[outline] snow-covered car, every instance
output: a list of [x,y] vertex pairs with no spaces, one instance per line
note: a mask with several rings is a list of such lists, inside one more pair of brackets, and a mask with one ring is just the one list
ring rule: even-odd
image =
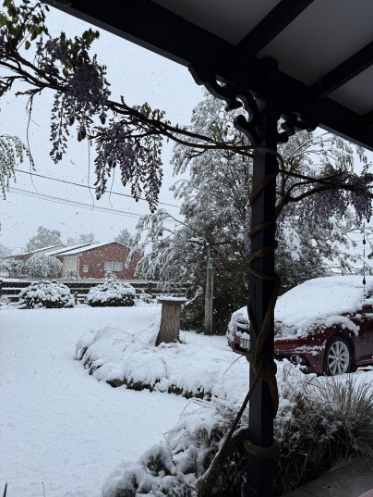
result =
[[[373,363],[373,298],[366,298],[373,295],[373,277],[368,276],[364,286],[362,276],[333,276],[309,280],[287,292],[278,299],[275,311],[275,359],[286,358],[295,363],[300,364],[305,371],[321,374],[334,375],[350,372],[355,367]],[[250,347],[250,328],[248,320],[247,308],[244,307],[233,313],[228,327],[227,334],[228,341],[234,352],[244,354]]]

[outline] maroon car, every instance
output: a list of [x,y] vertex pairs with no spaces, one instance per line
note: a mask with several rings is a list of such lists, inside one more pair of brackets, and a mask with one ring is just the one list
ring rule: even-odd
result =
[[[275,311],[275,359],[286,358],[302,367],[306,371],[321,374],[336,375],[350,372],[354,367],[373,363],[373,299],[368,298],[373,292],[373,277],[366,277],[366,285],[363,285],[362,276],[333,276],[310,280],[289,291],[278,299]],[[234,313],[228,326],[227,336],[228,341],[234,352],[244,354],[250,347],[249,325],[245,306]]]

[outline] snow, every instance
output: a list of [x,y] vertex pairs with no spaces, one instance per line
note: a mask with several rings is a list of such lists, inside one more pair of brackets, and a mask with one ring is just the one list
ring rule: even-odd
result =
[[81,334],[93,327],[108,325],[119,326],[126,322],[126,313],[129,308],[99,308],[79,307],[71,309],[0,310],[1,335],[0,360],[1,401],[0,406],[0,492],[8,481],[8,497],[43,497],[43,485],[46,497],[99,497],[106,476],[124,459],[136,459],[148,448],[162,439],[162,434],[172,426],[188,402],[180,396],[127,390],[123,387],[115,389],[85,374],[81,364],[73,359],[75,345]]
[[[316,322],[321,323],[328,319],[329,326],[335,320],[336,323],[340,318],[340,314],[351,312],[356,312],[361,309],[364,298],[364,287],[361,276],[334,276],[314,279],[308,281],[294,288],[279,298],[276,308],[275,314],[276,320],[290,327],[297,327],[298,331],[306,330]],[[367,294],[373,291],[373,277],[366,277],[366,290]]]
[[160,302],[166,301],[164,302],[178,302],[182,304],[188,302],[188,299],[183,297],[164,296],[163,296],[156,299]]
[[69,288],[64,284],[53,281],[46,280],[46,281],[35,282],[21,291],[19,295],[19,308],[24,309],[47,307],[74,307],[74,300]]
[[[340,316],[346,313],[354,313],[360,310],[365,303],[365,297],[373,293],[373,276],[366,276],[366,284],[364,289],[361,276],[333,276],[311,279],[290,290],[277,299],[275,311],[275,319],[280,328],[277,337],[300,336],[306,334],[317,325],[331,326],[335,324],[339,324],[357,334],[360,329],[346,316]],[[239,321],[248,321],[246,305],[233,313],[228,329],[230,334]]]
[[[105,282],[94,287],[90,288],[89,292],[85,301],[91,305],[111,305],[118,301],[122,301],[122,305],[134,305],[133,297],[136,295],[136,291],[133,286],[126,282],[119,282],[113,274],[109,277],[107,277]],[[128,300],[127,304],[123,302]]]
[[[235,398],[237,402],[244,391],[247,380],[247,362],[242,358],[240,367],[230,367],[236,358],[229,347],[224,337],[206,336],[191,332],[180,332],[181,343],[162,344],[156,348],[155,344],[160,325],[161,305],[145,305],[126,309],[126,318],[122,326],[106,326],[94,332],[87,333],[80,338],[76,347],[76,357],[81,358],[84,350],[83,363],[87,364],[90,373],[99,381],[112,382],[124,382],[131,386],[139,384],[143,387],[162,392],[177,391],[187,396],[208,396],[212,395]],[[237,380],[238,373],[243,381]],[[191,357],[193,357],[193,367],[191,367]]]
[[[194,474],[183,476],[177,473],[190,464],[197,446],[201,457],[208,457],[214,440],[215,429],[233,417],[248,389],[248,363],[242,356],[238,358],[228,347],[225,337],[205,336],[190,332],[181,332],[181,343],[153,347],[160,320],[161,305],[143,305],[138,307],[112,308],[95,308],[80,306],[70,309],[45,309],[27,310],[7,309],[0,311],[1,330],[0,365],[0,436],[2,443],[0,454],[0,490],[8,481],[8,496],[13,497],[39,497],[45,492],[46,497],[99,497],[104,484],[104,497],[111,497],[117,485],[128,485],[134,472],[143,485],[175,485],[180,475],[180,485],[193,483]],[[278,380],[280,396],[280,408],[276,423],[279,439],[289,420],[297,392],[303,392],[306,385],[321,385],[330,381],[347,382],[353,376],[357,384],[372,383],[373,369],[354,375],[342,375],[337,380],[305,374],[285,361],[278,364]],[[113,388],[104,382],[110,378],[127,374],[135,381],[148,382],[155,390],[132,391],[124,386]],[[168,477],[153,475],[144,469],[153,454],[160,453],[170,468],[172,451],[172,474]],[[181,396],[165,393],[172,384],[192,393],[210,392],[213,400],[187,400]],[[82,368],[87,354],[99,367],[90,374]],[[89,346],[82,361],[73,360],[74,348],[80,358],[85,346]],[[203,465],[199,457],[197,473],[202,471]],[[246,413],[243,422],[248,422]]]
[[61,247],[61,251],[63,247],[63,244],[56,244],[58,245],[54,245],[48,246],[34,250],[30,252],[26,252],[26,253],[20,255],[25,255],[36,254],[39,252],[46,251],[50,250],[54,248]]
[[83,243],[75,245],[69,246],[65,246],[65,247],[48,253],[49,256],[62,254],[65,255],[65,252],[69,252],[77,249],[90,246],[90,244],[88,243],[81,244]]
[[110,245],[118,242],[103,242],[105,243],[101,243],[91,244],[87,246],[73,250],[70,250],[66,252],[64,252],[63,256],[79,254],[83,252],[89,251],[98,248],[103,247],[107,245]]

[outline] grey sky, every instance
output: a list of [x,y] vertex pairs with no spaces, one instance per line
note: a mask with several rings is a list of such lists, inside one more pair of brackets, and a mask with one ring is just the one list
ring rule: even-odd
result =
[[[32,193],[9,191],[6,200],[1,200],[0,209],[1,230],[0,243],[16,250],[24,246],[40,225],[61,231],[63,241],[69,236],[77,236],[82,233],[94,232],[99,241],[111,241],[123,227],[134,233],[138,216],[149,212],[146,202],[137,202],[127,197],[107,194],[100,201],[94,200],[95,208],[114,209],[110,213],[91,209],[93,203],[89,189],[58,182],[34,176],[32,182],[29,174],[18,172],[16,185],[12,181],[11,188]],[[202,89],[195,84],[187,69],[111,34],[101,31],[100,39],[94,43],[92,52],[97,53],[99,62],[106,65],[113,98],[123,95],[131,105],[147,102],[152,106],[165,110],[168,118],[174,123],[189,124],[193,107],[204,98]],[[88,141],[78,143],[75,136],[70,140],[67,156],[56,166],[49,157],[50,145],[49,139],[52,96],[50,91],[35,101],[33,114],[29,129],[30,146],[36,165],[36,174],[92,187],[95,179],[93,163],[95,149],[91,148],[91,168],[88,176]],[[26,98],[8,94],[1,103],[1,134],[17,135],[26,143],[27,115],[25,110]],[[78,35],[90,25],[52,9],[47,20],[53,35],[63,30],[70,36]],[[164,181],[160,201],[169,204],[177,204],[168,188],[175,182],[169,162],[172,152],[172,144],[165,144],[163,157],[164,165]],[[111,190],[123,194],[129,194],[129,188],[122,187],[118,172]],[[87,207],[62,204],[57,197],[88,205]],[[175,216],[179,212],[176,207],[164,206]],[[30,170],[26,162],[18,168],[26,172]],[[47,200],[38,198],[34,195],[42,195],[56,198]]]

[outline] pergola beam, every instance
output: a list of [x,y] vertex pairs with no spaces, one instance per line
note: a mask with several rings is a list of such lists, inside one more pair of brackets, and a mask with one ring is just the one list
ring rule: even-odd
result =
[[310,99],[314,102],[328,95],[339,88],[365,70],[373,64],[373,42],[371,42],[355,54],[327,74],[321,78],[322,79],[311,86],[310,93]]
[[[249,60],[241,50],[227,42],[150,1],[145,2],[134,2],[130,0],[107,0],[104,8],[101,0],[74,0],[72,7],[55,6],[61,10],[74,16],[188,67],[191,65],[203,67],[206,72],[214,74],[220,79],[251,90],[255,93],[262,94],[265,87],[265,72],[263,62],[254,57]],[[340,104],[326,97],[317,100],[315,104],[310,105],[310,87],[279,71],[279,96],[278,109],[280,114],[295,112],[301,112],[305,118],[314,120],[323,127],[342,137],[353,141],[373,151],[373,134],[367,132],[363,117]],[[364,53],[368,50],[365,46]]]
[[373,110],[372,110],[366,114],[362,117],[363,127],[364,129],[369,128],[373,126]]
[[237,48],[247,59],[255,56],[279,34],[315,0],[282,0],[237,46]]

